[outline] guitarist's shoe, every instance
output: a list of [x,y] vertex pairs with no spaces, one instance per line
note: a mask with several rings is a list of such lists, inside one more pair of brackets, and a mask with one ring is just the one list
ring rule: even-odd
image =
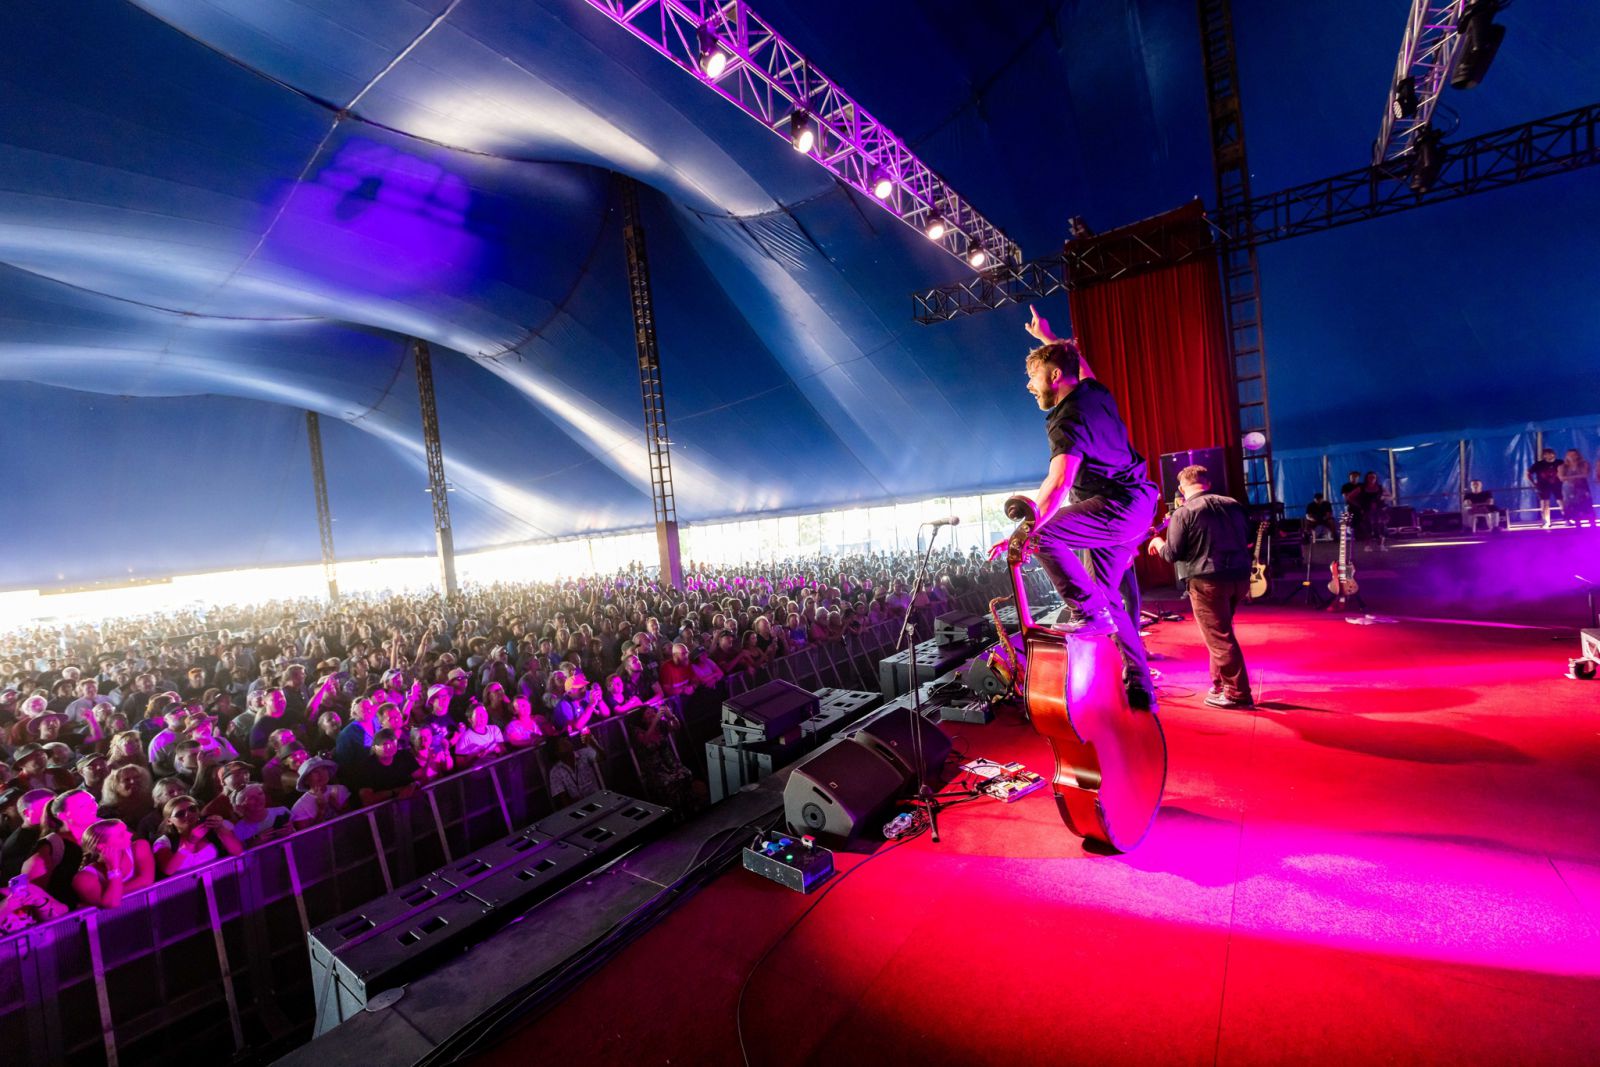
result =
[[1085,612],[1073,605],[1068,605],[1059,612],[1054,623],[1054,628],[1075,636],[1094,636],[1116,633],[1116,624],[1108,606],[1093,612]]
[[1252,697],[1242,696],[1231,697],[1221,692],[1213,692],[1204,699],[1204,703],[1210,706],[1226,709],[1250,709],[1255,707]]

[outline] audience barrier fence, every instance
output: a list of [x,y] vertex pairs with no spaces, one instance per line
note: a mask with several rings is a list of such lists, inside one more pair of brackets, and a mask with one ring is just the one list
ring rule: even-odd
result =
[[[10,1063],[125,1064],[184,1054],[223,1055],[290,1045],[310,1038],[314,1009],[306,936],[311,929],[551,813],[548,749],[541,747],[518,750],[425,786],[414,795],[358,810],[128,894],[115,910],[84,909],[0,939],[0,1043]],[[877,690],[877,661],[895,650],[902,625],[893,619],[848,635],[840,642],[811,645],[680,700],[685,735],[673,747],[701,781],[705,778],[704,742],[720,735],[723,697],[779,677],[812,691],[826,687]],[[606,787],[652,800],[628,726],[631,715],[600,720],[592,729]],[[975,591],[956,598],[948,607],[985,614],[990,592]],[[932,612],[916,619],[919,638],[932,631]]]

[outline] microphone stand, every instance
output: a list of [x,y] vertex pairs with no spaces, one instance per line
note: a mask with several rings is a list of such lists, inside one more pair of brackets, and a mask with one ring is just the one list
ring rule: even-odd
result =
[[925,723],[921,721],[923,715],[920,688],[917,673],[915,627],[913,620],[917,599],[922,589],[933,546],[941,524],[932,525],[932,531],[911,591],[898,645],[903,642],[908,658],[909,684],[912,698],[911,747],[917,774],[918,786],[914,802],[923,806],[929,814],[932,841],[939,844],[938,813],[940,804],[928,783],[923,752],[922,732]]

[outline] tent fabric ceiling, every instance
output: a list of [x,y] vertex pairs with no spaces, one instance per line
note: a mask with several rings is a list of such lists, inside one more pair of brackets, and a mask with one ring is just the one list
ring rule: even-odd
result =
[[[0,370],[6,475],[33,508],[0,566],[0,585],[311,559],[318,555],[300,410],[322,413],[340,555],[425,552],[432,538],[409,337],[432,344],[457,544],[462,548],[648,524],[650,502],[613,171],[642,183],[681,518],[827,506],[1029,481],[1041,468],[1040,436],[1021,390],[1019,317],[1000,313],[928,329],[910,323],[908,292],[960,276],[960,266],[578,0],[77,0],[70,17],[48,0],[19,0],[0,9],[0,88]],[[774,0],[760,11],[1033,255],[1048,251],[1075,214],[1104,229],[1210,193],[1211,176],[1195,5],[1189,0],[1017,3],[982,11],[948,0],[870,4]],[[1414,430],[1417,418],[1489,422],[1600,409],[1560,383],[1593,361],[1596,183],[1580,174],[1279,246],[1262,254],[1277,438],[1298,445]],[[1390,0],[1282,4],[1234,2],[1255,186],[1263,191],[1359,164],[1375,123],[1406,5]],[[1509,39],[1484,87],[1457,101],[1465,135],[1587,102],[1600,80],[1600,11],[1508,9]],[[1395,347],[1423,361],[1451,353],[1452,381],[1386,380]],[[1554,380],[1524,375],[1509,393],[1482,388],[1516,348],[1538,352]],[[89,492],[103,521],[84,525],[65,501]],[[1501,291],[1523,298],[1520,315],[1495,310],[1478,298]]]

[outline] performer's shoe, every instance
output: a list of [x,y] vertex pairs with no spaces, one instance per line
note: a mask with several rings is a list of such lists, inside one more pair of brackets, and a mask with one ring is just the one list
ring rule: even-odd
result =
[[1226,709],[1250,709],[1255,707],[1252,697],[1246,695],[1230,696],[1224,693],[1212,693],[1205,698],[1204,703],[1210,706]]
[[1155,696],[1148,690],[1140,686],[1129,686],[1126,691],[1129,706],[1134,710],[1150,712],[1155,712],[1159,709]]
[[1094,636],[1116,633],[1115,621],[1108,607],[1103,607],[1096,611],[1086,613],[1075,607],[1069,606],[1058,613],[1055,628],[1075,636]]

